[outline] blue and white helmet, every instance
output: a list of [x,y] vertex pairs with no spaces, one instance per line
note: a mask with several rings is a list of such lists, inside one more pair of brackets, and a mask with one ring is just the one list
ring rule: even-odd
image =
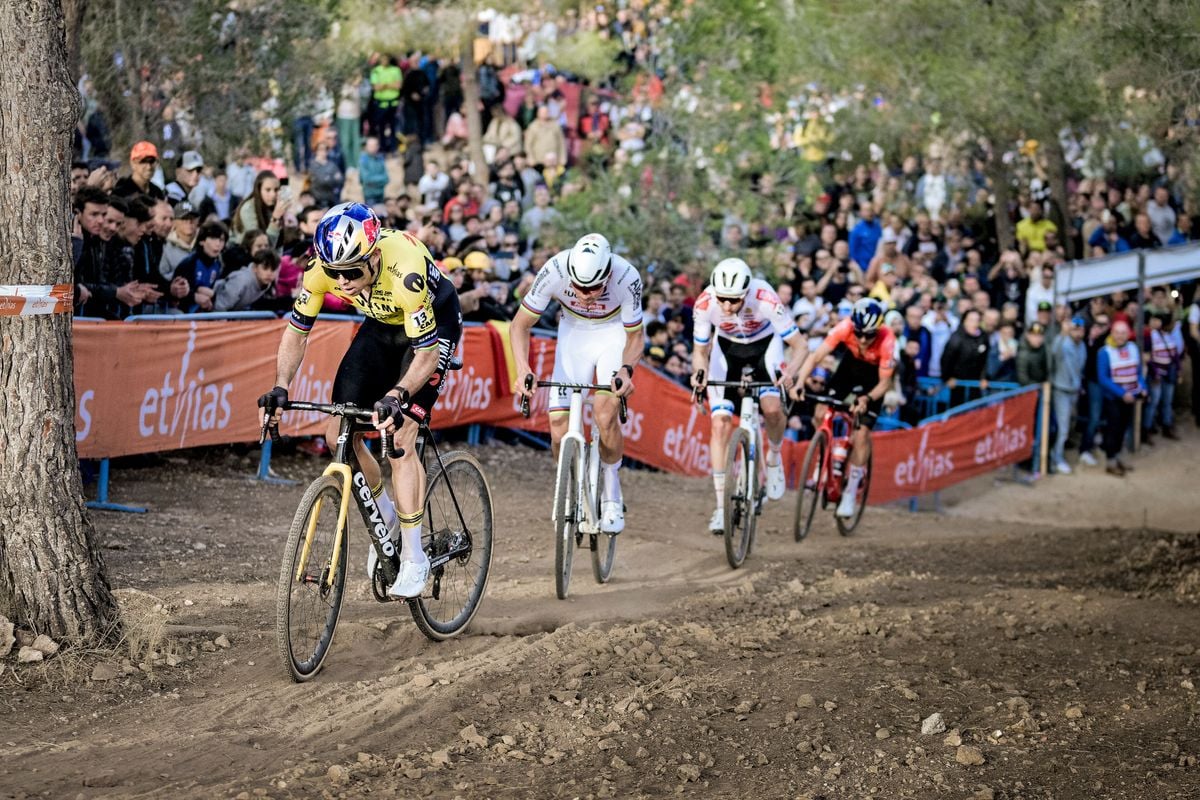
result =
[[328,210],[317,224],[314,236],[314,247],[317,257],[329,266],[347,266],[365,260],[374,249],[380,233],[381,225],[379,218],[369,207],[360,203],[342,203]]
[[591,233],[580,238],[569,253],[567,260],[567,270],[570,280],[579,287],[589,289],[599,285],[606,281],[611,273],[611,248],[607,238],[597,233]]
[[850,315],[855,332],[859,334],[870,334],[876,332],[882,324],[886,314],[886,308],[876,299],[868,297],[857,300],[854,304]]

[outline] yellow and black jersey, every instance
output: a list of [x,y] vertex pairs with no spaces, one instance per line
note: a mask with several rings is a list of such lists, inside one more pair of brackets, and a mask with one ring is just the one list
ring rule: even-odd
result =
[[425,245],[409,233],[386,229],[381,231],[377,246],[381,256],[379,273],[373,285],[352,298],[338,289],[337,282],[320,269],[320,261],[314,258],[303,277],[302,290],[296,299],[289,325],[302,334],[308,334],[323,305],[325,295],[330,294],[348,301],[367,317],[388,325],[403,326],[413,348],[422,349],[436,346],[437,322],[434,309],[443,295],[455,295],[454,288],[437,267]]

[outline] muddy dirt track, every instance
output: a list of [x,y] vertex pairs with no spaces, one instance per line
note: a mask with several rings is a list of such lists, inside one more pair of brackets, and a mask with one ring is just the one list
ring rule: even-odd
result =
[[[0,676],[0,797],[564,797],[699,797],[1200,798],[1200,605],[1197,475],[1200,438],[1140,455],[1136,472],[1123,482],[1095,470],[1026,487],[982,481],[948,496],[945,515],[872,508],[854,538],[839,539],[827,515],[801,546],[791,539],[792,495],[765,510],[755,551],[742,571],[728,569],[720,540],[703,532],[713,502],[709,482],[643,472],[624,474],[630,512],[611,585],[595,585],[584,553],[577,559],[571,600],[554,599],[549,509],[552,475],[549,455],[507,445],[480,448],[496,504],[496,552],[488,595],[467,636],[441,645],[422,638],[403,606],[372,601],[364,577],[365,533],[352,540],[352,584],[332,655],[316,682],[292,685],[274,659],[273,599],[283,534],[302,490],[249,482],[253,457],[222,450],[166,457],[114,470],[114,499],[151,505],[149,515],[95,514],[114,584],[141,622],[137,662],[128,653],[64,656]],[[323,463],[297,454],[275,459],[279,473],[308,480]]]

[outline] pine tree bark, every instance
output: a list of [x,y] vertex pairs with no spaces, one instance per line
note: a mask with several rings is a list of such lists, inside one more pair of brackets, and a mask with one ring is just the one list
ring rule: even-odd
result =
[[463,109],[468,129],[468,153],[473,163],[475,180],[486,185],[488,181],[489,170],[484,154],[482,144],[483,131],[480,110],[480,98],[472,38],[467,36],[460,48],[460,77],[463,94]]
[[992,184],[998,246],[1001,253],[1008,249],[1014,249],[1016,246],[1014,226],[1009,215],[1009,205],[1012,197],[1011,184],[1011,175],[1008,167],[1003,161],[1002,153],[996,150],[997,145],[993,144],[993,150],[986,169],[987,174]]
[[[70,314],[0,317],[0,614],[56,638],[93,643],[114,630],[118,614],[84,503],[75,443],[75,402]],[[72,282],[68,182],[71,132],[80,113],[80,101],[68,69],[64,11],[59,0],[28,0],[0,3],[0,70],[9,88],[0,94],[0,213],[0,284],[42,285]]]

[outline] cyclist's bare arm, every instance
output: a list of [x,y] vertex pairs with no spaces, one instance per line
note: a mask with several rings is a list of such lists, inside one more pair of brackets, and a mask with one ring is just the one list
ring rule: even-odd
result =
[[881,375],[879,383],[867,393],[867,397],[872,401],[878,401],[882,399],[890,388],[892,381],[892,373],[888,372],[885,376]]
[[[796,332],[783,341],[792,351],[784,372],[784,378],[792,378],[797,375],[799,371],[807,360],[808,354],[807,340],[801,332]],[[781,380],[781,385],[785,384]]]
[[815,367],[819,365],[825,358],[832,354],[834,348],[826,338],[816,350],[809,353],[803,362],[796,377],[796,381],[799,391],[802,392],[806,381]]
[[694,388],[704,388],[698,384],[697,377],[701,371],[707,376],[712,347],[712,342],[707,343],[695,343],[692,355],[692,384]]
[[525,377],[531,372],[529,364],[530,332],[537,318],[523,309],[519,309],[513,320],[509,330],[516,375],[516,383],[513,390],[518,394],[524,396],[532,395],[533,390],[525,388]]
[[[277,372],[275,382],[276,386],[287,388],[290,384],[301,364],[306,350],[307,337],[289,326],[284,328],[277,353]],[[275,409],[272,420],[277,424],[281,416],[282,411]]]
[[618,396],[628,396],[633,390],[633,370],[640,361],[644,348],[644,335],[643,328],[639,327],[633,330],[627,330],[626,342],[622,355],[622,367],[628,366],[628,369],[620,369],[614,379],[614,387],[616,378],[620,378],[622,382],[621,389],[613,389]]
[[437,368],[439,351],[436,345],[415,351],[414,356],[408,368],[397,385],[398,386],[387,394],[398,394],[397,389],[403,389],[410,395],[414,394],[424,386]]

